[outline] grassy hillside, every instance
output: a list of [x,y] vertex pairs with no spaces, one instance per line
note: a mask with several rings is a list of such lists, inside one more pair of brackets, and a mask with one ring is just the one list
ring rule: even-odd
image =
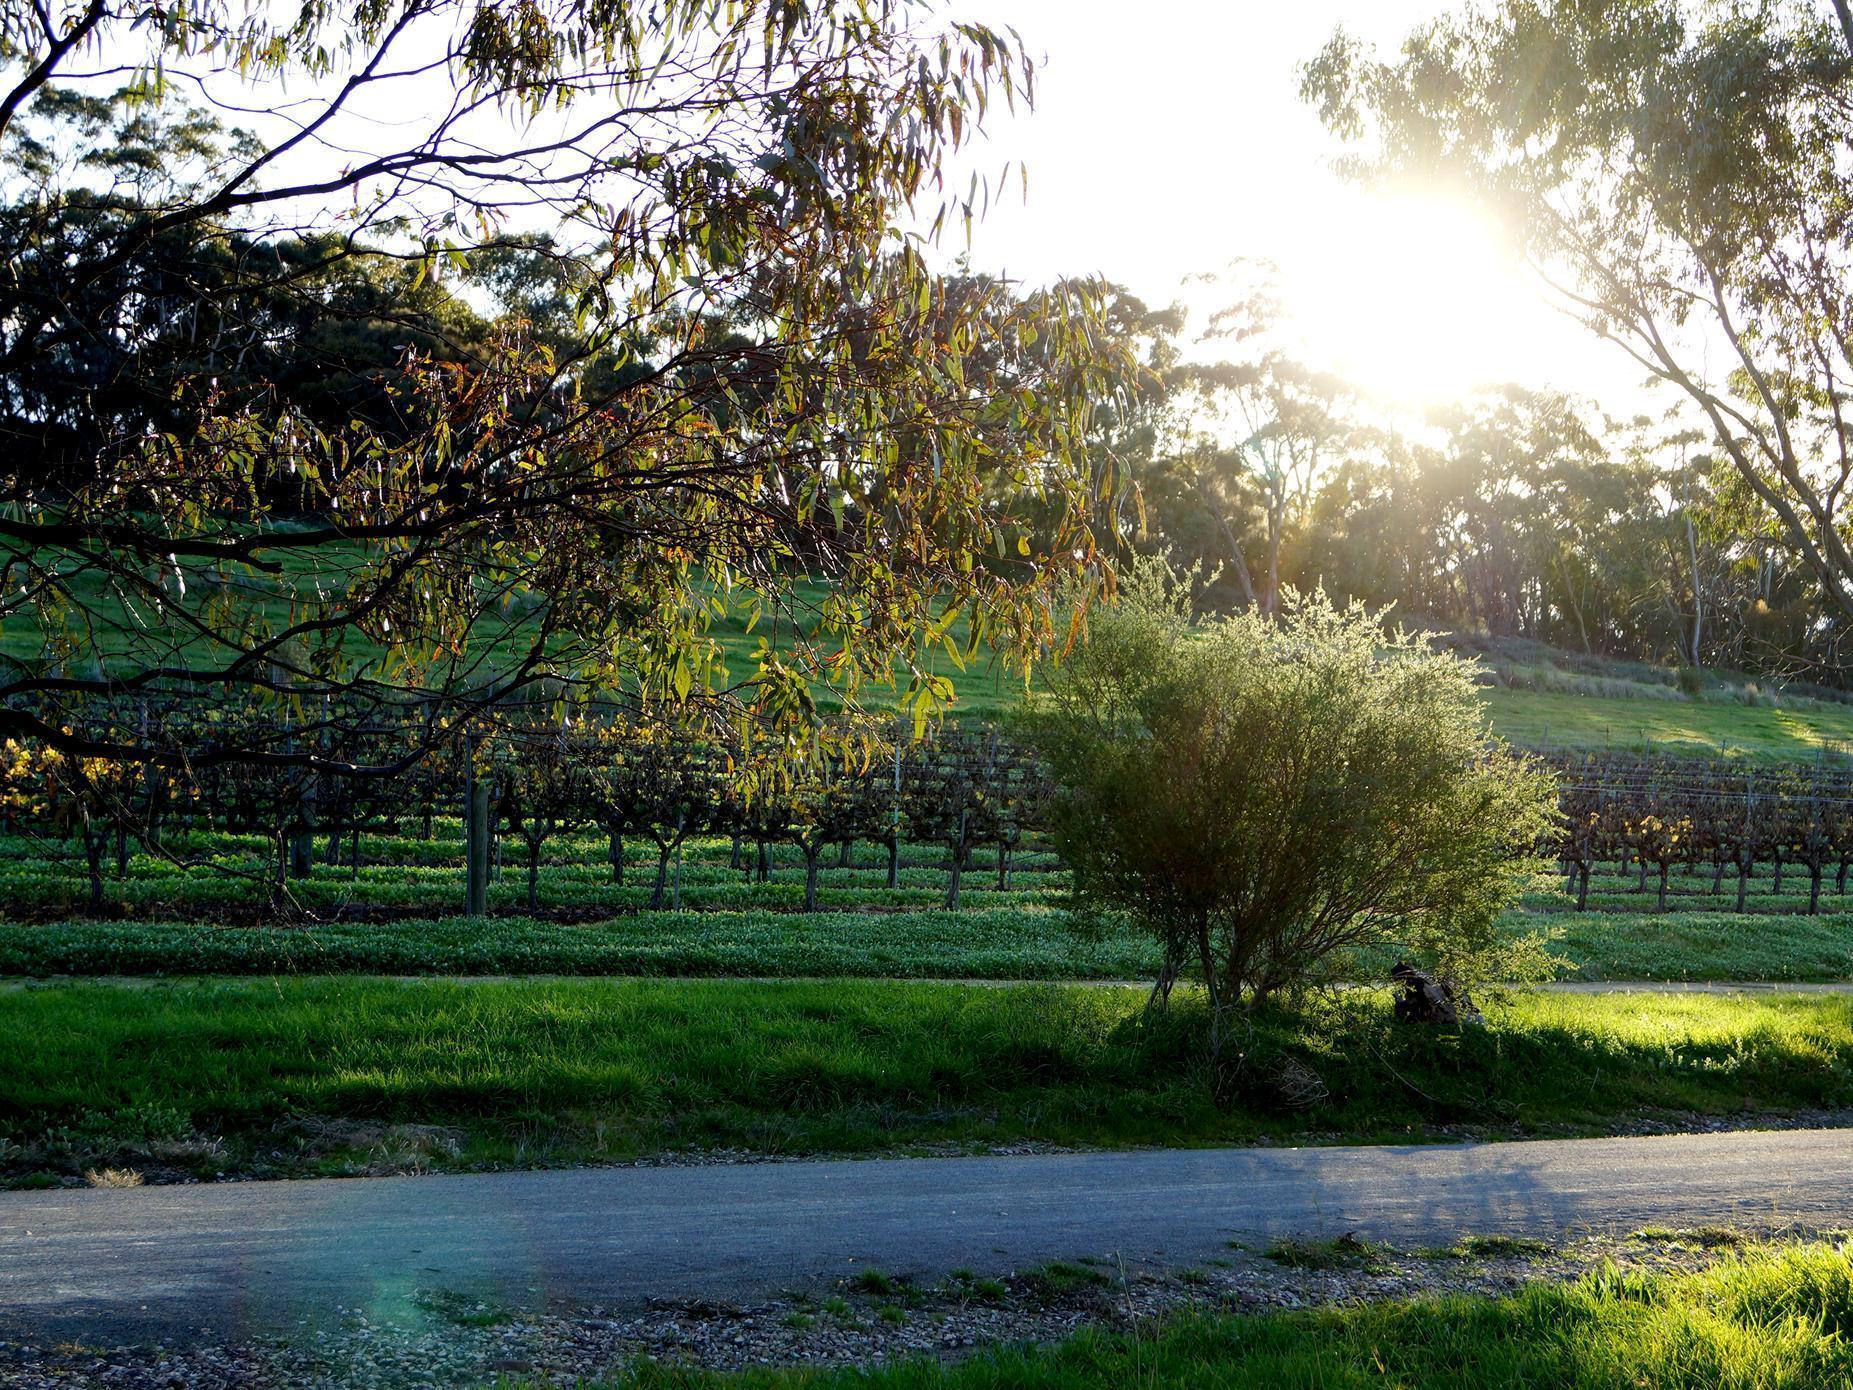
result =
[[[1730,673],[1706,673],[1696,699],[1679,690],[1670,671],[1630,662],[1606,661],[1514,639],[1462,638],[1449,640],[1457,649],[1482,661],[1496,682],[1483,694],[1495,731],[1524,746],[1637,748],[1645,744],[1663,751],[1701,755],[1727,751],[1759,758],[1812,757],[1824,747],[1853,749],[1853,704],[1794,696]],[[791,611],[774,620],[769,614],[749,633],[741,616],[727,618],[713,628],[732,680],[747,676],[762,639],[788,651],[800,640],[825,592],[823,584],[806,580],[793,585]],[[927,670],[952,678],[958,691],[954,715],[970,719],[994,719],[1021,705],[1025,696],[1024,681],[985,654],[963,671],[945,651],[936,649],[922,658]],[[119,632],[140,624],[98,591],[87,596],[105,622],[83,646],[103,654],[124,645]],[[0,633],[0,655],[29,662],[42,655],[44,640],[35,625],[16,621]],[[288,603],[247,587],[240,590],[236,603],[263,611],[272,625],[288,621]],[[513,651],[520,647],[521,616],[511,614],[506,625],[481,634],[485,646]],[[385,654],[377,645],[353,633],[344,646],[360,660],[378,660]],[[864,702],[875,709],[894,703],[894,694],[879,688],[865,691]],[[831,691],[823,691],[819,703],[826,709],[841,707]],[[291,582],[307,584],[307,574],[291,574]],[[965,626],[958,624],[951,635],[962,641]]]
[[[1759,758],[1812,757],[1824,748],[1853,751],[1853,704],[1799,696],[1791,698],[1740,675],[1708,673],[1696,698],[1678,690],[1671,671],[1628,662],[1605,662],[1517,642],[1470,651],[1500,683],[1485,687],[1482,696],[1497,734],[1529,747],[1640,748],[1699,756],[1725,752]],[[929,668],[953,679],[960,694],[954,712],[966,718],[991,719],[1023,703],[1023,680],[987,663],[962,672],[941,652],[928,661]],[[749,635],[738,622],[716,629],[731,666],[744,671],[758,639],[771,634],[764,624]],[[814,600],[815,586],[801,585],[796,593],[801,606]],[[883,692],[873,691],[868,698],[877,706],[884,702]],[[1506,655],[1507,647],[1522,649],[1522,661]]]
[[1807,701],[1792,707],[1749,706],[1708,700],[1639,698],[1561,693],[1490,687],[1482,695],[1499,735],[1525,746],[1638,748],[1650,744],[1656,751],[1700,755],[1727,752],[1772,758],[1816,756],[1824,748],[1853,749],[1853,706]]

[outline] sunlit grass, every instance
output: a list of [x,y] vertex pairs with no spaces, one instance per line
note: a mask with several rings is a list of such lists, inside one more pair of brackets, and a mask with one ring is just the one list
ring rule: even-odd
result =
[[775,1386],[796,1390],[1106,1390],[1145,1386],[1151,1390],[1358,1390],[1385,1385],[1407,1390],[1616,1390],[1697,1390],[1843,1390],[1853,1382],[1853,1256],[1845,1245],[1814,1243],[1735,1255],[1698,1274],[1654,1275],[1605,1268],[1566,1285],[1537,1284],[1504,1299],[1463,1297],[1390,1300],[1298,1313],[1249,1316],[1187,1315],[1114,1333],[1092,1328],[1053,1346],[1000,1348],[954,1364],[920,1360],[882,1369],[764,1371],[728,1376],[647,1362],[602,1383],[639,1390],[731,1390]]
[[1493,688],[1481,692],[1495,731],[1512,742],[1533,747],[1611,748],[1621,752],[1639,752],[1645,745],[1655,751],[1698,755],[1739,754],[1757,757],[1812,757],[1824,747],[1853,748],[1853,706],[1817,706],[1793,710],[1719,702],[1650,700]]
[[[1237,1105],[1218,1109],[1205,1082],[1201,1007],[1187,990],[1164,1018],[1146,1015],[1144,989],[853,982],[409,981],[352,978],[31,987],[0,992],[0,1072],[8,1077],[0,1131],[16,1147],[10,1167],[138,1167],[135,1148],[118,1143],[149,1115],[176,1116],[188,1130],[225,1140],[232,1166],[264,1168],[280,1134],[302,1120],[450,1126],[460,1134],[456,1163],[576,1161],[716,1144],[772,1152],[867,1152],[917,1144],[1019,1141],[1107,1144],[1197,1144],[1292,1136],[1411,1139],[1447,1126],[1493,1125],[1500,1133],[1595,1133],[1642,1114],[1675,1111],[1726,1116],[1853,1104],[1853,999],[1538,995],[1489,1006],[1489,1027],[1458,1032],[1395,1026],[1380,994],[1259,1018]],[[1270,1079],[1288,1058],[1317,1075],[1329,1094],[1306,1110],[1289,1107]],[[343,1171],[353,1154],[344,1151],[282,1163],[282,1171]]]

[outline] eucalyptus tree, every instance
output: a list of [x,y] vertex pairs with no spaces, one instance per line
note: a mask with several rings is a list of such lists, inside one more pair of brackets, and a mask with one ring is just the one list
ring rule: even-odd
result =
[[[1235,360],[1182,362],[1172,372],[1182,454],[1191,461],[1199,499],[1216,524],[1246,604],[1268,614],[1279,611],[1282,553],[1290,532],[1303,521],[1330,470],[1338,464],[1358,429],[1347,408],[1353,392],[1343,378],[1295,359],[1276,342],[1278,313],[1271,266],[1238,263],[1243,289],[1233,303],[1212,315],[1202,342],[1247,344],[1247,352]],[[1249,518],[1259,519],[1260,565],[1251,567],[1244,549]]]
[[[949,290],[929,264],[921,233],[977,216],[992,190],[948,185],[947,163],[998,103],[1028,100],[1034,71],[1015,37],[902,0],[619,0],[346,0],[280,8],[250,0],[84,0],[67,8],[0,0],[0,141],[6,142],[7,259],[59,268],[71,295],[29,294],[33,277],[0,277],[0,378],[87,347],[100,297],[128,322],[127,351],[166,320],[161,258],[223,262],[223,279],[187,286],[193,319],[247,312],[255,281],[273,300],[299,294],[338,265],[404,295],[475,273],[504,300],[489,324],[408,343],[382,378],[379,409],[332,422],[276,397],[235,395],[208,365],[181,366],[171,418],[130,428],[67,399],[79,458],[55,480],[10,454],[0,465],[0,618],[9,639],[0,680],[0,730],[89,756],[197,764],[239,760],[385,773],[318,753],[319,710],[418,709],[426,728],[398,763],[451,736],[462,718],[540,680],[555,693],[622,686],[643,702],[750,715],[775,728],[811,721],[811,685],[829,680],[848,697],[898,668],[909,702],[931,709],[945,693],[916,663],[922,634],[958,618],[1012,660],[1026,661],[1054,637],[1050,578],[1098,570],[1085,439],[1091,411],[1122,379],[1090,284],[1027,295],[996,281]],[[157,689],[269,698],[303,737],[157,746],[85,730],[81,698]],[[827,574],[805,644],[729,669],[710,630],[715,619],[787,604],[796,568]],[[118,125],[94,103],[130,108],[165,155],[123,164]],[[1042,545],[1020,545],[1032,506]],[[195,132],[162,145],[163,121]]]
[[1433,20],[1385,59],[1342,31],[1303,70],[1303,93],[1334,131],[1357,145],[1349,166],[1362,178],[1438,180],[1497,207],[1521,248],[1574,315],[1695,407],[1721,452],[1812,574],[1828,607],[1853,615],[1853,558],[1843,512],[1853,459],[1846,391],[1853,361],[1853,232],[1847,152],[1853,133],[1853,17],[1846,6],[1775,0],[1750,5],[1708,0],[1509,0]]

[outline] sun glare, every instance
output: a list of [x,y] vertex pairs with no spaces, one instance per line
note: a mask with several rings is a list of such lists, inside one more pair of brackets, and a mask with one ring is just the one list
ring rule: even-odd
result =
[[1308,358],[1320,365],[1333,367],[1388,404],[1418,407],[1454,398],[1487,383],[1513,379],[1538,381],[1552,366],[1545,345],[1556,323],[1522,277],[1521,269],[1490,219],[1466,205],[1429,194],[1358,194],[1350,214],[1334,218],[1281,269],[1283,306]]

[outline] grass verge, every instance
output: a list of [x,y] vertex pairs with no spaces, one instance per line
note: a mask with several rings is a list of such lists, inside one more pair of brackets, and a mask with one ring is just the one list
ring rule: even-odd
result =
[[1189,1315],[1119,1333],[1090,1329],[1051,1347],[992,1350],[954,1365],[920,1360],[886,1368],[718,1374],[647,1363],[604,1383],[615,1390],[737,1390],[775,1386],[793,1390],[1118,1390],[1122,1387],[1225,1387],[1229,1390],[1336,1390],[1374,1385],[1420,1390],[1498,1387],[1502,1390],[1677,1390],[1728,1386],[1738,1390],[1845,1390],[1853,1381],[1853,1256],[1846,1246],[1813,1244],[1728,1258],[1701,1273],[1658,1276],[1606,1268],[1567,1285],[1535,1284],[1510,1297],[1399,1300],[1268,1316]]
[[[583,923],[510,916],[478,921],[456,916],[264,926],[175,921],[76,921],[0,925],[0,975],[53,976],[524,975],[1035,980],[1131,980],[1152,978],[1159,964],[1153,942],[1128,927],[1099,934],[1078,932],[1065,909],[1026,898],[1011,906],[843,911],[647,911]],[[1566,963],[1565,978],[1585,981],[1728,981],[1810,983],[1853,979],[1853,914],[1813,917],[1703,912],[1635,913],[1519,912],[1506,914],[1504,929],[1516,934],[1556,931],[1550,950]],[[1360,952],[1332,967],[1345,980],[1383,980],[1399,951]]]
[[1670,912],[1665,914],[1563,913],[1544,917],[1515,914],[1510,920],[1516,929],[1556,929],[1560,934],[1552,944],[1552,952],[1574,964],[1564,975],[1570,980],[1731,981],[1791,983],[1853,980],[1853,915],[1775,918],[1760,914]]
[[987,988],[896,982],[411,981],[303,979],[29,987],[0,995],[0,1169],[17,1181],[59,1181],[108,1170],[160,1177],[354,1172],[597,1161],[682,1149],[849,1153],[1011,1141],[1114,1145],[1240,1142],[1272,1137],[1403,1141],[1443,1133],[1547,1134],[1605,1132],[1671,1113],[1732,1117],[1853,1106],[1853,1001],[1837,997],[1531,996],[1490,1008],[1490,1027],[1455,1032],[1395,1026],[1381,996],[1356,994],[1302,1013],[1257,1019],[1236,1104],[1217,1109],[1200,1070],[1202,1016],[1189,998],[1153,1019],[1139,989],[1026,986]]
[[403,975],[594,975],[957,978],[990,979],[1128,979],[1153,975],[1158,963],[1152,941],[1129,930],[1086,937],[1071,930],[1065,913],[1025,903],[1015,908],[837,913],[647,911],[584,925],[517,917],[477,921],[459,916],[381,924],[336,922],[294,927],[232,926],[181,923],[85,922],[0,926],[0,975],[284,975],[364,973]]

